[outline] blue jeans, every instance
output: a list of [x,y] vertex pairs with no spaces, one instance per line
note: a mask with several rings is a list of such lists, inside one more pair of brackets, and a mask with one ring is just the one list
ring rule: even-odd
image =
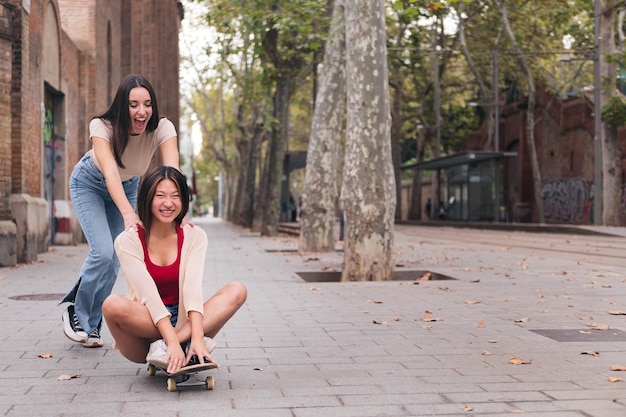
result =
[[165,305],[165,306],[170,313],[171,314],[170,321],[173,327],[175,327],[177,323],[179,306],[180,305],[176,304],[174,305]]
[[[70,178],[69,187],[73,207],[90,248],[88,255],[82,266],[78,280],[72,289],[61,301],[74,303],[76,314],[81,325],[88,334],[102,322],[102,306],[104,299],[110,295],[119,271],[119,261],[115,253],[113,244],[115,239],[124,229],[124,220],[119,210],[113,201],[107,189],[104,176],[101,171],[97,168],[89,156],[84,156],[74,168]],[[134,177],[122,183],[127,197],[131,205],[135,210],[139,177]]]

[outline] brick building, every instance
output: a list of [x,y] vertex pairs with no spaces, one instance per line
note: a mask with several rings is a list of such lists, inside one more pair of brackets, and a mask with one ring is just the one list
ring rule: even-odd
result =
[[32,261],[51,244],[71,244],[81,239],[81,231],[73,215],[68,190],[68,179],[74,165],[90,146],[87,129],[90,118],[107,109],[122,78],[129,73],[141,73],[151,81],[159,98],[159,112],[172,120],[178,129],[179,110],[179,54],[178,37],[183,13],[182,6],[178,0],[0,0],[0,266]]
[[[441,178],[441,184],[438,192],[445,205],[445,218],[450,220],[477,221],[538,222],[539,216],[534,199],[534,187],[526,137],[527,101],[522,100],[501,106],[498,146],[494,152],[488,144],[487,122],[465,139],[463,149],[460,153],[417,164],[412,169],[435,170]],[[594,109],[594,95],[592,90],[585,96],[564,99],[552,96],[545,89],[539,88],[536,99],[534,140],[541,176],[545,223],[554,224],[594,224],[593,201],[595,192]],[[621,149],[626,149],[626,127],[617,130]],[[422,187],[423,198],[434,195],[428,183]],[[621,177],[626,178],[626,157],[621,155]],[[622,203],[626,211],[626,183],[622,187]],[[409,189],[404,195],[410,195]]]

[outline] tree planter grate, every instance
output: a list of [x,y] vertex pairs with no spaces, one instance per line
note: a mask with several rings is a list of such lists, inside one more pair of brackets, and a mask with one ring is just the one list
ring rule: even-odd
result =
[[[427,280],[425,278],[423,281],[456,280],[457,279],[443,274],[430,271],[401,270],[399,271],[394,271],[393,281],[420,281],[429,274]],[[341,271],[308,271],[306,272],[297,272],[297,275],[306,282],[340,282],[341,278]]]

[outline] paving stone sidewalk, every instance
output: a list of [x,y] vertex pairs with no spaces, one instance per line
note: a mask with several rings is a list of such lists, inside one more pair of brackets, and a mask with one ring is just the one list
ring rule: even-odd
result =
[[[217,219],[193,219],[210,236],[205,275],[205,298],[228,281],[239,280],[249,288],[249,300],[218,337],[218,347],[213,354],[223,367],[214,373],[217,384],[213,391],[194,388],[168,393],[164,375],[148,376],[145,365],[129,362],[111,347],[109,330],[103,328],[104,349],[85,349],[62,335],[60,296],[72,286],[88,249],[85,245],[52,248],[34,264],[0,269],[0,416],[186,416],[265,417],[481,416],[626,417],[626,382],[611,382],[612,378],[626,379],[626,372],[610,371],[612,365],[626,365],[625,316],[606,313],[626,311],[626,268],[552,257],[550,253],[514,252],[477,245],[457,245],[420,239],[409,226],[397,226],[394,254],[399,271],[430,271],[456,279],[448,280],[348,283],[303,281],[297,272],[337,271],[341,268],[342,253],[298,255],[296,237],[263,237]],[[113,291],[124,293],[123,275]],[[593,322],[610,330],[594,330],[587,326]]]

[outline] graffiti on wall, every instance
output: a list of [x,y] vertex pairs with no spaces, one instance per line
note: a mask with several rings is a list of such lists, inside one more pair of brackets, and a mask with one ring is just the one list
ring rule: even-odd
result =
[[546,221],[574,223],[585,221],[586,206],[591,204],[591,193],[587,191],[587,186],[585,180],[580,178],[561,179],[544,183],[543,190],[544,212]]

